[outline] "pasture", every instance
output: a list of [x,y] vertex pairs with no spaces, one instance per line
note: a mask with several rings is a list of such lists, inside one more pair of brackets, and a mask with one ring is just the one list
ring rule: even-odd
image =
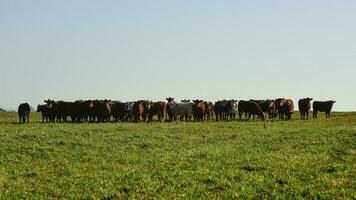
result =
[[331,119],[325,119],[324,114],[315,120],[301,121],[298,114],[294,112],[292,121],[266,121],[266,129],[261,121],[206,122],[144,123],[84,123],[78,124],[40,123],[40,113],[31,113],[30,123],[19,125],[16,113],[0,113],[0,199],[56,199],[60,198],[71,199],[203,199],[329,199],[356,199],[356,113],[332,113]]

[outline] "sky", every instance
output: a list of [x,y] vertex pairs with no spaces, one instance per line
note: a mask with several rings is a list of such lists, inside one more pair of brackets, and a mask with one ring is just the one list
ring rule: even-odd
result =
[[132,0],[128,1],[54,0],[0,0],[0,107],[15,110],[20,103],[26,102],[35,107],[46,99],[73,101],[79,99],[109,99],[125,101],[142,99],[163,100],[170,96],[180,99],[203,99],[213,101],[221,99],[263,99],[281,97],[294,99],[296,105],[299,98],[312,97],[316,100],[335,100],[334,111],[356,111],[356,0],[301,0],[297,1],[281,0],[276,1],[236,0],[217,1],[209,0],[184,1],[180,0]]

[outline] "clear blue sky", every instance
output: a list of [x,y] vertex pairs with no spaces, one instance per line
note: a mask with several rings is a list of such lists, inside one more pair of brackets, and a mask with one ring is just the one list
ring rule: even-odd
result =
[[164,100],[167,96],[213,100],[228,98],[238,99],[286,97],[296,100],[307,96],[322,100],[336,99],[335,110],[356,110],[356,1],[335,0],[265,1],[246,0],[216,1],[207,0],[201,1],[164,0],[96,1],[85,0],[65,1],[35,0],[37,1],[1,0],[0,5],[0,107],[14,109],[20,102],[28,102],[34,107],[47,98],[68,100],[100,98],[118,99],[123,101],[141,99]]

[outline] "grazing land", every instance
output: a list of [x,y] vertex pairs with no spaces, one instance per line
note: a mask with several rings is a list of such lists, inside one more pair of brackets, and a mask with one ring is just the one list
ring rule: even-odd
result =
[[0,113],[0,199],[56,199],[60,198],[71,199],[162,199],[213,199],[263,199],[267,198],[294,199],[306,198],[311,199],[356,199],[356,113],[332,113],[331,119],[326,119],[321,113],[318,120],[299,121],[299,114],[294,113],[292,121],[266,121],[266,130],[262,121],[207,122],[145,123],[84,123],[78,124],[40,123],[40,114],[31,112],[30,124],[17,124],[17,113]]

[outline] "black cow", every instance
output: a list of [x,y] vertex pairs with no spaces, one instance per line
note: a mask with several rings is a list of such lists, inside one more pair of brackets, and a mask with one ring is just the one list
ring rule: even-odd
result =
[[28,123],[29,121],[30,109],[30,107],[28,103],[23,103],[19,105],[18,109],[19,123]]
[[94,100],[93,102],[92,100],[93,108],[93,114],[96,119],[96,122],[108,122],[110,119],[111,110],[110,103],[109,105],[110,100]]
[[249,119],[251,118],[251,115],[256,115],[263,120],[265,120],[265,117],[263,112],[260,107],[257,103],[252,101],[247,101],[241,100],[238,102],[238,106],[239,118],[241,121],[242,113],[247,113],[249,116],[248,120]]
[[216,118],[216,121],[223,120],[234,120],[237,110],[237,100],[233,100],[233,99],[231,100],[223,100],[215,102],[214,109],[213,107]]
[[302,121],[303,120],[307,119],[308,121],[309,113],[311,110],[311,104],[310,102],[314,99],[307,97],[309,98],[304,98],[299,100],[298,103],[299,110]]
[[38,105],[37,108],[37,112],[41,112],[42,118],[42,122],[50,122],[51,118],[51,115],[49,106],[46,104],[42,104],[44,105]]
[[225,107],[227,101],[225,100],[222,100],[215,102],[214,106],[214,110],[215,116],[216,121],[222,120],[223,118],[224,107]]
[[147,122],[151,122],[153,120],[153,116],[156,115],[158,116],[158,121],[161,122],[162,120],[165,121],[165,119],[167,111],[166,108],[167,110],[166,102],[159,101],[157,102],[150,102],[146,105],[148,105],[147,115],[148,114]]
[[316,120],[319,111],[321,112],[325,112],[326,118],[330,118],[330,115],[333,105],[336,101],[331,100],[329,101],[314,101],[313,104],[313,118],[315,118]]
[[257,103],[260,107],[262,111],[263,112],[268,114],[269,118],[273,118],[275,114],[276,110],[275,105],[275,101],[270,99],[264,100],[256,100],[250,99],[250,101]]
[[115,122],[118,122],[120,120],[122,122],[126,121],[125,120],[125,114],[126,112],[125,107],[125,103],[123,103],[118,101],[114,101],[109,105],[111,105],[111,109],[113,118]]

